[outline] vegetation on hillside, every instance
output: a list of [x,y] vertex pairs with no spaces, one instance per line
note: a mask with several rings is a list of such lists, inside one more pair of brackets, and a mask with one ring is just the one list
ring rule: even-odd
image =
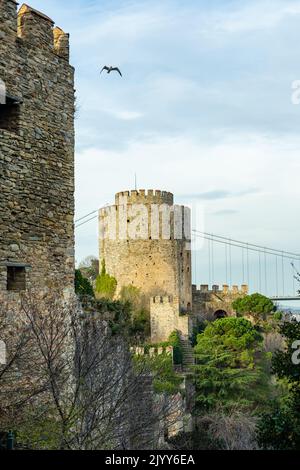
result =
[[266,355],[262,351],[262,343],[263,339],[250,322],[244,318],[236,318],[232,317],[217,320],[207,326],[203,333],[198,335],[195,350],[197,362],[195,369],[195,375],[197,395],[196,399],[197,407],[200,412],[204,410],[209,411],[221,407],[225,410],[234,407],[253,409],[266,399],[266,389],[268,381],[265,370]]
[[102,260],[101,269],[101,273],[97,276],[95,285],[95,289],[96,297],[99,298],[105,298],[111,300],[114,298],[116,292],[117,286],[117,281],[114,277],[109,275],[106,271],[106,269],[105,260]]
[[87,278],[83,276],[81,271],[76,269],[75,274],[75,292],[78,296],[81,301],[85,298],[94,298],[95,296],[92,284],[90,282]]
[[253,318],[256,323],[262,320],[265,320],[269,314],[276,311],[276,308],[273,302],[268,298],[263,295],[258,293],[254,293],[240,298],[234,301],[232,305],[235,311],[240,315],[248,315]]
[[272,371],[285,386],[285,393],[280,398],[273,402],[272,411],[262,414],[258,427],[258,441],[261,447],[265,449],[286,450],[300,450],[300,343],[300,323],[294,321],[292,322],[286,322],[281,326],[280,330],[285,340],[286,349],[275,352],[272,362]]

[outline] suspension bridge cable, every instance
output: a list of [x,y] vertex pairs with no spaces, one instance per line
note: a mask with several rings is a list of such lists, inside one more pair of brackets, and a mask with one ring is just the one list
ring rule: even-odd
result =
[[215,282],[214,271],[215,273],[214,268],[214,242],[212,238],[211,246],[212,262],[212,283],[214,284]]
[[242,247],[242,273],[243,285],[245,282],[245,263],[244,254],[244,250]]
[[[213,241],[219,243],[223,244],[227,244],[232,247],[244,248],[244,246],[236,243],[232,243],[230,239],[225,239],[230,241],[228,242],[216,239],[216,236],[214,235]],[[299,261],[300,257],[300,255],[295,255],[295,257],[286,255],[290,252],[285,252],[281,250],[280,253],[285,253],[282,255],[280,255],[284,258],[291,259]],[[260,249],[251,248],[252,244],[249,244],[249,251],[257,252],[260,253],[264,253],[265,248],[264,247],[261,251]],[[208,236],[197,234],[198,237],[209,240],[212,240],[212,238]],[[271,251],[266,251],[267,255],[277,256],[277,254]]]
[[247,243],[247,284],[249,287],[250,283],[250,275],[249,260],[249,248]]
[[259,252],[259,290],[261,293],[261,252]]
[[226,274],[226,278],[225,276],[226,282],[227,285],[228,283],[228,255],[227,251],[228,253],[228,248],[226,244],[225,247],[225,263],[226,269],[225,267]]
[[76,225],[75,228],[76,229],[88,223],[89,222],[98,218],[98,216],[94,216],[96,217],[93,217],[85,221],[80,224]]
[[230,278],[230,287],[232,284],[232,255],[231,248],[232,246],[230,242],[229,247],[229,262]]
[[209,263],[209,285],[213,284],[211,282],[211,250],[210,243],[211,245],[211,240],[209,239],[208,243],[208,247]]
[[80,221],[85,219],[90,216],[98,212],[98,210],[94,210],[96,211],[93,211],[88,214],[87,214],[84,216],[76,220],[75,219],[75,223],[80,222]]
[[293,264],[291,261],[292,272],[292,276],[293,282],[292,280],[293,284],[293,296],[295,292],[295,278],[293,274]]
[[268,291],[267,274],[267,257],[266,250],[264,250],[264,266],[265,282],[265,289],[266,295]]
[[283,289],[282,292],[284,296],[285,285],[284,278],[284,258],[282,253],[282,287]]
[[217,235],[206,232],[202,232],[194,229],[193,231],[199,234],[211,237],[213,235],[214,239],[217,239],[226,240],[230,243],[236,243],[240,245],[245,245],[251,247],[258,248],[262,250],[267,250],[267,252],[271,251],[276,252],[282,254],[282,253],[291,255],[299,260],[300,260],[300,253],[289,252],[287,251],[272,248],[259,245],[232,239],[227,237]]
[[275,257],[276,261],[276,267],[275,265],[276,274],[276,294],[278,298],[279,295],[279,290],[278,275],[278,256]]

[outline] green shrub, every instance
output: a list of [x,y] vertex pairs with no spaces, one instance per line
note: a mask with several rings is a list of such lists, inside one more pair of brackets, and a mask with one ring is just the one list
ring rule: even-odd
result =
[[114,277],[109,275],[106,271],[105,261],[103,259],[102,262],[102,267],[100,275],[97,277],[96,282],[96,286],[95,290],[96,290],[97,297],[109,299],[113,299],[116,291],[117,285],[117,281]]
[[92,286],[89,280],[83,276],[80,270],[76,270],[75,273],[75,291],[81,300],[82,299],[86,297],[90,297],[94,298],[94,291]]
[[229,409],[234,406],[240,406],[241,409],[254,407],[267,401],[269,392],[269,378],[266,373],[265,366],[267,359],[261,350],[262,338],[248,319],[231,317],[217,320],[207,326],[203,333],[198,335],[195,350],[197,364],[195,368],[197,393],[196,400],[199,410],[211,410],[217,407],[224,409]]
[[183,360],[183,353],[179,332],[177,331],[173,331],[169,337],[169,345],[173,346],[173,356],[174,364],[178,365],[182,364]]

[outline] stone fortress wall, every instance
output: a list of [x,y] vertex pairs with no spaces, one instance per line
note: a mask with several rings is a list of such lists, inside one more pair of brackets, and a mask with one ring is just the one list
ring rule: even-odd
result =
[[45,15],[24,4],[17,13],[17,3],[13,0],[0,0],[0,79],[6,84],[6,104],[0,106],[0,185],[1,189],[0,208],[0,296],[14,296],[29,286],[42,287],[49,285],[54,279],[69,293],[73,292],[74,266],[74,231],[73,227],[74,209],[74,70],[69,63],[69,35],[54,25],[53,21]]
[[239,286],[235,285],[230,288],[228,285],[224,285],[221,289],[218,285],[214,285],[210,290],[208,285],[202,285],[197,288],[197,285],[192,285],[193,311],[193,316],[195,320],[200,319],[213,320],[227,316],[235,316],[236,314],[232,307],[232,302],[248,294],[248,286],[246,285]]
[[151,343],[157,343],[165,341],[169,338],[170,334],[176,330],[180,332],[182,339],[188,339],[192,330],[191,315],[181,315],[180,310],[180,306],[178,297],[173,298],[169,296],[156,296],[151,299],[150,309],[151,317]]
[[[179,299],[180,308],[186,311],[191,308],[192,295],[191,284],[191,254],[189,249],[190,235],[177,239],[173,210],[181,215],[181,222],[184,227],[187,210],[181,206],[173,206],[174,200],[172,193],[162,191],[141,190],[137,191],[127,191],[116,194],[115,205],[99,210],[99,221],[101,226],[106,223],[108,209],[116,218],[116,235],[114,240],[112,237],[100,236],[99,249],[100,267],[102,260],[105,260],[107,272],[118,280],[118,294],[123,286],[133,285],[141,289],[148,299],[150,304],[150,299],[155,296],[173,296]],[[163,237],[162,227],[164,222],[159,208],[166,208],[170,210],[171,229],[168,237]],[[147,222],[147,227],[138,227],[133,223],[138,212],[143,213]],[[154,223],[158,222],[159,230],[154,234]],[[125,220],[125,226],[121,227],[120,220]],[[134,228],[136,235],[134,239],[131,235]],[[124,219],[124,210],[126,215]]]

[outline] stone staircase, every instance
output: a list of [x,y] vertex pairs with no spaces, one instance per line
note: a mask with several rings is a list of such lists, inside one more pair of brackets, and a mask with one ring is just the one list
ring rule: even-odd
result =
[[184,371],[188,371],[195,363],[194,352],[189,340],[181,338],[180,340],[183,353],[183,369]]

